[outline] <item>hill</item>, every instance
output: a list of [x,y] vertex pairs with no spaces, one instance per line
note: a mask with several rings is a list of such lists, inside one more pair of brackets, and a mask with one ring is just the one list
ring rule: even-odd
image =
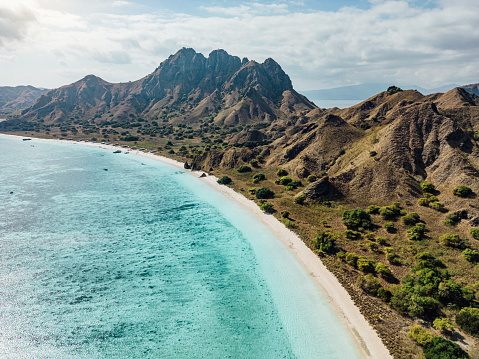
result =
[[10,114],[16,110],[28,107],[34,104],[38,98],[49,90],[36,88],[32,86],[18,86],[16,87],[0,87],[0,114]]

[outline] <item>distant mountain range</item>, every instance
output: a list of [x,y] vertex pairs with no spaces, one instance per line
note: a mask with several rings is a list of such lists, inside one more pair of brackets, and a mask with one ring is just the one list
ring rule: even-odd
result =
[[[312,101],[321,100],[353,100],[362,101],[378,93],[386,90],[390,86],[396,84],[378,83],[369,83],[365,84],[353,85],[319,90],[299,91],[305,96]],[[436,93],[444,93],[460,85],[450,84],[435,88],[427,89],[414,85],[410,85],[398,86],[405,90],[409,89],[416,90],[425,95]]]
[[16,87],[0,87],[0,114],[6,114],[14,112],[16,110],[21,109],[32,106],[37,100],[40,96],[48,91],[47,89],[42,89],[36,88],[32,86],[18,86]]

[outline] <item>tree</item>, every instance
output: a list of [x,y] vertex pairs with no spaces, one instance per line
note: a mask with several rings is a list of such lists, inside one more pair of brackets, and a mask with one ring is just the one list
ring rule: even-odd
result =
[[361,209],[356,209],[352,210],[347,210],[343,212],[342,219],[345,226],[349,229],[354,229],[358,230],[367,229],[371,228],[372,224],[370,214],[365,211]]
[[293,182],[291,178],[288,176],[283,176],[282,178],[281,176],[279,183],[282,185],[286,186],[292,182]]
[[261,210],[266,213],[271,214],[275,212],[274,205],[270,203],[263,203],[260,207]]
[[267,188],[261,188],[257,190],[256,190],[255,194],[256,198],[261,199],[269,199],[274,197],[274,192]]
[[434,193],[435,191],[435,186],[430,182],[422,182],[420,185],[423,192],[430,193]]
[[375,262],[372,260],[368,258],[361,256],[360,256],[357,261],[357,267],[360,271],[367,272],[371,272],[371,273],[375,271]]
[[406,225],[412,226],[419,222],[420,218],[420,216],[415,212],[411,212],[409,213],[403,217],[402,218],[403,223]]
[[281,177],[283,176],[287,176],[288,174],[288,172],[286,170],[282,169],[278,169],[277,171],[277,175]]
[[218,182],[216,183],[223,184],[223,185],[230,184],[232,182],[231,178],[228,177],[228,176],[224,176],[216,181]]
[[238,167],[237,171],[241,173],[250,172],[252,171],[251,167],[250,167],[246,165],[240,165],[242,166]]
[[467,248],[462,253],[462,254],[466,261],[473,263],[478,262],[479,262],[479,252],[476,250],[471,249]]
[[476,335],[479,333],[479,308],[466,307],[461,309],[459,313],[456,316],[456,322],[461,328],[470,333]]
[[460,197],[467,197],[471,195],[472,193],[472,189],[466,186],[461,185],[456,187],[453,190],[453,194]]

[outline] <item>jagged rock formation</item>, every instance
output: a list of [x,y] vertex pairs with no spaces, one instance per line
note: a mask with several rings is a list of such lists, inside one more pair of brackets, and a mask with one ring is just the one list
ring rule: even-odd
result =
[[112,84],[92,75],[87,76],[78,82],[51,91],[44,95],[33,106],[19,113],[19,120],[36,121],[42,119],[49,124],[72,118],[93,119],[97,122],[106,121],[126,121],[140,117],[149,121],[168,118],[170,123],[196,124],[201,119],[213,116],[215,125],[233,125],[260,122],[271,122],[278,118],[301,109],[310,110],[316,107],[305,98],[293,90],[290,79],[273,59],[267,59],[263,64],[229,55],[223,50],[213,51],[207,58],[191,49],[184,48],[168,58],[151,74],[140,80],[128,83]]
[[32,86],[18,86],[16,87],[0,87],[0,113],[8,114],[16,110],[25,108],[33,105],[40,96],[49,90],[36,88]]

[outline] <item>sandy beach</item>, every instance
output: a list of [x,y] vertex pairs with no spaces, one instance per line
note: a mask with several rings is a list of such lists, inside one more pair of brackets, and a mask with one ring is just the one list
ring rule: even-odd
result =
[[[263,213],[254,201],[250,200],[226,186],[217,184],[215,176],[208,175],[205,177],[199,178],[203,172],[192,172],[199,180],[204,181],[246,210],[255,216],[268,227],[278,240],[288,247],[298,260],[314,278],[316,283],[320,286],[327,295],[331,304],[346,323],[362,351],[365,358],[375,358],[382,359],[392,358],[388,350],[384,345],[374,329],[368,323],[355,305],[350,296],[335,277],[323,264],[318,256],[311,251],[295,233],[289,230],[273,216]],[[147,157],[184,169],[183,163],[154,154],[129,149],[130,153]],[[65,143],[85,145],[113,150],[128,150],[114,146],[97,143],[60,140],[42,139],[35,138],[35,140],[65,142]],[[20,138],[28,138],[16,136],[3,135]]]

